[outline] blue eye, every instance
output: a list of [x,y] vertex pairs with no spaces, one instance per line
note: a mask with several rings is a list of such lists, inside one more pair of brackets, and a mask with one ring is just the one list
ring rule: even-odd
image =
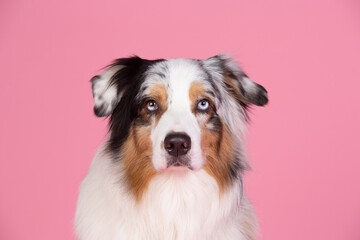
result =
[[148,111],[154,111],[158,109],[158,106],[156,102],[152,100],[151,100],[146,103],[146,107]]
[[201,100],[198,104],[197,108],[202,111],[207,110],[209,107],[209,102],[206,100]]

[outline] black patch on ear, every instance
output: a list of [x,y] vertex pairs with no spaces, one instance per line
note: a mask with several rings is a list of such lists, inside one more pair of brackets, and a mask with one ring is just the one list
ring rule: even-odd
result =
[[97,117],[105,117],[106,115],[106,109],[103,103],[102,105],[101,105],[97,107],[94,106],[94,112]]
[[[267,104],[268,102],[267,90],[261,85],[257,83],[253,82],[256,86],[257,90],[255,94],[249,94],[245,91],[243,87],[242,86],[241,81],[242,80],[238,81],[238,86],[242,95],[247,99],[253,104],[257,106],[263,106]],[[251,79],[243,72],[242,71],[241,78],[246,78]],[[235,78],[235,77],[232,73],[233,78]]]
[[243,88],[240,82],[237,85],[239,89],[241,94],[248,102],[244,102],[240,100],[239,103],[246,109],[247,109],[249,104],[253,104],[257,106],[263,106],[267,104],[268,102],[267,90],[262,86],[256,83],[253,84],[255,84],[257,89],[256,93],[248,94]]
[[109,66],[111,67],[120,65],[125,66],[115,73],[111,79],[110,85],[111,84],[116,86],[118,92],[123,94],[120,101],[114,109],[111,115],[109,125],[110,125],[109,130],[111,133],[108,143],[108,150],[116,154],[119,152],[122,145],[128,136],[131,125],[139,116],[139,111],[140,103],[136,100],[136,96],[140,89],[140,87],[145,78],[144,74],[149,67],[155,63],[162,61],[162,59],[156,60],[147,60],[134,56],[134,57],[118,59],[114,61],[115,62]]
[[[268,102],[268,98],[266,89],[262,86],[261,85],[254,82],[257,88],[256,92],[254,92],[250,93],[245,90],[242,84],[243,84],[244,78],[246,78],[250,79],[239,67],[239,74],[237,74],[227,67],[225,62],[229,60],[227,60],[223,59],[218,56],[214,56],[220,61],[221,67],[224,71],[224,73],[223,74],[237,81],[237,86],[241,94],[247,101],[248,102],[239,101],[240,105],[246,110],[250,109],[249,108],[249,104],[253,104],[257,106],[263,106],[267,104]],[[230,87],[231,89],[231,86],[227,86]]]
[[258,84],[257,83],[258,90],[259,88],[258,93],[254,99],[253,98],[253,103],[258,106],[263,106],[267,104],[268,103],[268,99],[267,90],[262,86]]

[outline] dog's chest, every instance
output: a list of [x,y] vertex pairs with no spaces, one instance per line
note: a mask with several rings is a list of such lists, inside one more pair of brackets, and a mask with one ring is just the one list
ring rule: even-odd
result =
[[241,190],[239,185],[220,195],[216,181],[204,171],[193,172],[189,176],[164,175],[158,176],[152,179],[139,204],[126,186],[126,182],[119,181],[119,171],[108,165],[104,165],[104,159],[94,161],[89,173],[82,183],[76,219],[77,231],[81,239],[91,240],[106,239],[110,240],[133,239],[154,239],[158,240],[181,239],[250,239],[245,237],[244,232],[253,232],[252,228],[244,230],[244,226],[254,223],[252,206],[247,203],[246,195],[241,196]]
[[116,234],[122,240],[125,234],[134,239],[151,239],[211,239],[215,233],[214,230],[224,227],[223,224],[227,223],[230,218],[234,219],[237,206],[234,198],[227,196],[220,196],[216,181],[204,172],[200,172],[195,175],[183,176],[164,176],[158,177],[152,180],[149,187],[140,203],[136,204],[133,202],[121,209],[128,208],[117,224],[115,228]]

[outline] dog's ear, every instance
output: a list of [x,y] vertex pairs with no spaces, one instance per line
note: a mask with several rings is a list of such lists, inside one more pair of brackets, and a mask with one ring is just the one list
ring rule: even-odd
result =
[[109,65],[101,75],[94,76],[91,80],[92,86],[92,90],[94,101],[94,112],[96,116],[101,117],[107,116],[111,115],[116,106],[117,106],[127,90],[132,88],[132,87],[138,79],[142,72],[144,72],[150,61],[134,56],[135,57],[117,59],[110,65]]
[[96,116],[101,117],[107,116],[111,114],[113,110],[120,100],[121,97],[117,90],[116,86],[111,81],[116,72],[120,70],[124,66],[109,66],[109,68],[104,71],[101,75],[94,76],[91,80],[92,86],[92,90],[94,101],[94,112]]
[[229,55],[225,54],[220,54],[213,57],[203,60],[203,66],[208,70],[210,75],[217,80],[222,81],[225,85],[241,103],[248,105],[249,104],[253,104],[259,106],[265,106],[268,102],[268,97],[266,89],[262,86],[256,83],[249,78],[238,65]]

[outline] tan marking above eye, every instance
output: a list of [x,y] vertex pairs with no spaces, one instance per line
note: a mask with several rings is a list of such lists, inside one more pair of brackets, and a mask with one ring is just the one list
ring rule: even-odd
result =
[[197,81],[195,81],[191,83],[189,91],[189,97],[192,104],[196,103],[198,100],[199,96],[201,96],[205,95],[205,86],[201,83]]
[[166,86],[162,83],[158,83],[151,86],[149,90],[147,91],[146,96],[151,99],[149,99],[144,108],[149,112],[152,110],[148,110],[148,105],[151,101],[155,101],[156,105],[156,111],[154,110],[156,114],[156,119],[155,123],[157,123],[159,120],[162,114],[167,110],[168,106],[168,95]]
[[196,81],[192,82],[190,88],[189,92],[189,96],[191,103],[191,108],[196,110],[197,108],[198,110],[198,104],[202,101],[207,101],[209,105],[207,109],[199,109],[200,111],[209,110],[212,105],[212,101],[211,103],[212,98],[211,95],[206,92],[206,86],[200,82]]
[[168,96],[165,84],[161,83],[159,83],[152,86],[151,87],[148,92],[148,97],[152,98],[157,100],[160,105],[164,108],[167,108],[167,102]]

